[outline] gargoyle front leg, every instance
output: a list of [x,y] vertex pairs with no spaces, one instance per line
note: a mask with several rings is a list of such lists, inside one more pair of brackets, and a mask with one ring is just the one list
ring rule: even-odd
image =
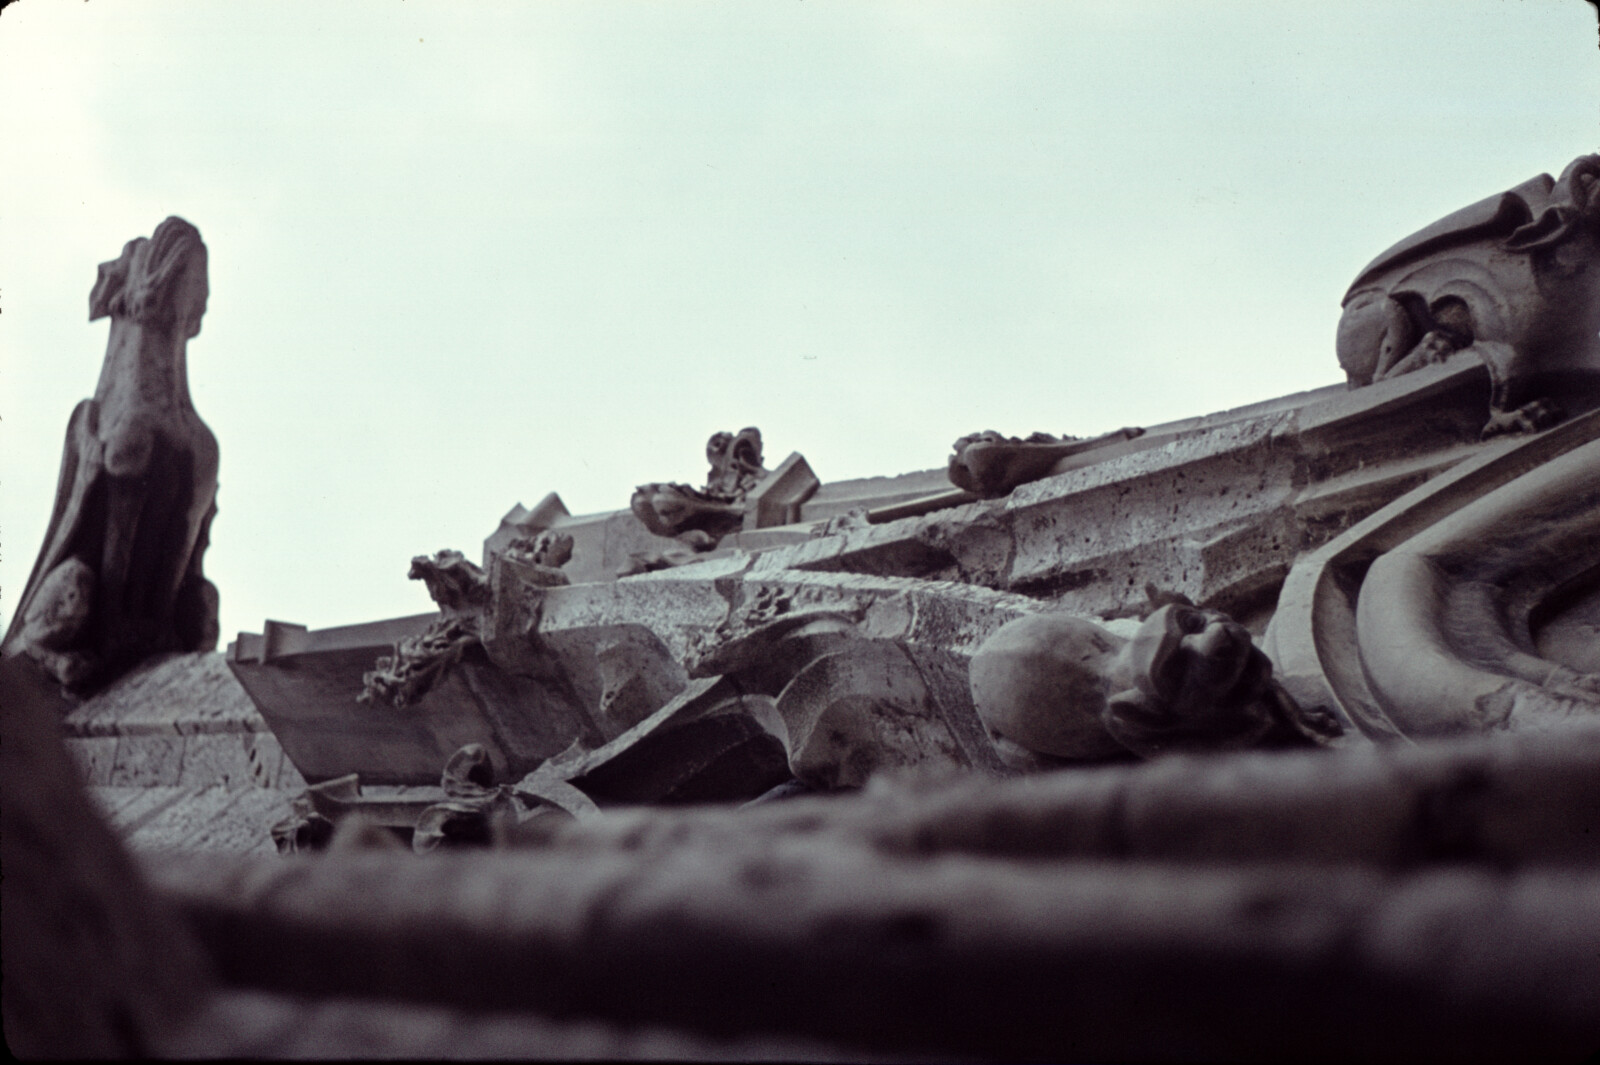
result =
[[219,597],[216,587],[202,574],[203,557],[209,545],[209,530],[217,509],[213,501],[202,520],[178,590],[174,610],[174,627],[181,651],[210,651],[215,649],[219,640]]
[[1508,433],[1530,433],[1542,431],[1560,422],[1565,417],[1562,408],[1551,399],[1536,399],[1510,410],[1494,410],[1481,432],[1484,439]]
[[1565,414],[1558,404],[1546,397],[1527,397],[1524,382],[1533,363],[1532,357],[1506,342],[1480,342],[1474,346],[1488,369],[1491,379],[1491,416],[1481,432],[1484,438],[1509,433],[1528,433],[1541,431],[1561,421]]

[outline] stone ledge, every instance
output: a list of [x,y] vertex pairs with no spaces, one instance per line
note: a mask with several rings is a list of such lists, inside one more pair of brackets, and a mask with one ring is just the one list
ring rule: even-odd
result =
[[1595,871],[1500,874],[1462,867],[1397,876],[1349,866],[1172,867],[1164,864],[890,858],[825,840],[786,839],[724,847],[689,845],[668,853],[480,853],[421,858],[406,854],[354,853],[319,859],[167,861],[147,867],[160,890],[186,913],[229,982],[287,993],[400,999],[479,1010],[517,1010],[627,1024],[685,1025],[720,1039],[773,1032],[900,1053],[974,1054],[1005,1059],[1367,1059],[1549,1057],[1589,1051],[1600,1036],[1600,876]]
[[265,722],[227,666],[222,655],[214,652],[162,656],[148,661],[103,690],[70,710],[62,721],[67,737],[137,736],[142,735],[164,736],[269,731]]
[[690,843],[716,847],[757,839],[813,838],[905,857],[960,854],[1016,859],[1103,859],[1199,863],[1282,861],[1402,869],[1442,863],[1479,862],[1500,870],[1529,866],[1600,867],[1600,723],[1549,734],[1507,735],[1345,750],[1164,757],[1148,763],[1066,770],[1002,780],[956,775],[876,779],[857,797],[796,799],[749,809],[629,810],[552,829],[544,846],[581,853],[665,854]]
[[816,1062],[903,1062],[928,1060],[868,1054],[818,1042],[784,1037],[717,1040],[665,1027],[625,1028],[589,1021],[562,1020],[517,1013],[485,1014],[405,1003],[344,999],[314,1001],[256,992],[228,991],[216,994],[188,1027],[159,1048],[161,1057],[252,1059],[568,1060],[575,1061]]

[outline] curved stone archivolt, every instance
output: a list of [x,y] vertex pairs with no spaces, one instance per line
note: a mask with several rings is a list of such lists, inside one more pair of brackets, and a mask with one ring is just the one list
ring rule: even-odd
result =
[[1581,639],[1563,638],[1575,613],[1588,611],[1600,582],[1594,547],[1600,540],[1600,412],[1593,412],[1539,436],[1500,443],[1404,496],[1297,564],[1287,580],[1266,642],[1284,683],[1301,703],[1328,705],[1373,738],[1415,737],[1487,729],[1547,727],[1576,715],[1600,712],[1600,681]]

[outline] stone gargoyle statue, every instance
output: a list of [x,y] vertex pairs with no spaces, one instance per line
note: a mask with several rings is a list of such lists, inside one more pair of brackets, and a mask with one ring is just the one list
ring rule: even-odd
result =
[[118,259],[102,264],[90,298],[90,320],[111,317],[107,351],[95,395],[79,403],[69,421],[55,503],[45,539],[4,641],[5,655],[27,654],[65,688],[82,692],[106,683],[152,654],[214,649],[218,635],[216,588],[201,573],[217,489],[218,445],[193,407],[187,382],[186,345],[199,332],[208,296],[207,250],[196,227],[177,217],[168,217],[149,238],[129,240]]
[[1405,374],[1471,347],[1483,360],[1492,376],[1491,415],[1484,434],[1544,428],[1561,416],[1548,394],[1573,373],[1600,373],[1600,154],[1577,158],[1554,180],[1547,173],[1455,212],[1395,244],[1362,270],[1345,296],[1337,337],[1338,358],[1353,388]]
[[1342,732],[1332,714],[1301,711],[1272,679],[1272,664],[1253,643],[1249,632],[1223,614],[1178,601],[1157,607],[1129,640],[1088,620],[1056,612],[1031,615],[1006,623],[982,644],[971,661],[969,679],[975,708],[1002,757],[1019,768],[1033,768],[1039,754],[1049,759],[1090,760],[1134,753],[1144,758],[1171,751],[1227,750],[1253,746],[1304,746],[1327,743]]
[[400,640],[393,655],[378,658],[375,669],[363,675],[363,690],[357,700],[362,703],[384,702],[401,709],[423,697],[467,652],[481,643],[482,616],[491,601],[490,586],[483,570],[458,551],[445,549],[432,556],[413,557],[408,578],[423,581],[440,610],[440,616],[421,633]]
[[991,430],[966,435],[954,442],[947,470],[949,480],[959,488],[985,498],[997,498],[1007,495],[1018,486],[1050,476],[1065,459],[1139,437],[1145,432],[1141,427],[1128,427],[1087,439],[1036,432],[1025,438],[1008,437]]
[[630,502],[631,510],[649,530],[659,536],[678,539],[696,550],[710,550],[722,537],[742,526],[744,515],[743,500],[770,472],[763,466],[763,448],[760,430],[749,426],[735,434],[720,430],[707,440],[706,455],[710,466],[705,487],[699,490],[679,483],[654,483],[638,486]]

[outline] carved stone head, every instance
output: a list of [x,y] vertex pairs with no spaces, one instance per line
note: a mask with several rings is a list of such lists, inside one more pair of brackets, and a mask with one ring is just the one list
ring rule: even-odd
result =
[[198,335],[209,292],[206,248],[196,228],[180,218],[170,217],[158,226],[151,238],[137,238],[127,243],[118,259],[101,264],[90,299],[90,321],[103,317],[126,318],[142,326],[178,331],[188,339]]
[[1339,361],[1352,387],[1368,385],[1378,378],[1383,370],[1397,362],[1416,342],[1420,333],[1404,307],[1384,291],[1372,289],[1352,295],[1338,325],[1336,348]]
[[1145,756],[1172,747],[1227,747],[1251,744],[1274,725],[1270,661],[1254,644],[1248,631],[1224,614],[1182,604],[1170,604],[1151,613],[1123,653],[1120,673],[1132,680],[1132,686],[1111,696],[1102,719],[1108,730],[1126,747]]
[[763,478],[767,472],[763,465],[763,445],[760,430],[755,427],[747,427],[734,434],[721,430],[708,439],[706,455],[710,467],[707,476],[706,491],[714,497],[725,498],[740,497]]
[[1102,720],[1109,694],[1123,686],[1116,681],[1118,658],[1127,641],[1091,621],[1065,614],[1043,613],[1018,618],[1001,627],[982,644],[969,665],[969,684],[978,716],[996,744],[1009,743],[1035,753],[1066,759],[1095,759],[1125,753],[1121,743],[1106,730]]

